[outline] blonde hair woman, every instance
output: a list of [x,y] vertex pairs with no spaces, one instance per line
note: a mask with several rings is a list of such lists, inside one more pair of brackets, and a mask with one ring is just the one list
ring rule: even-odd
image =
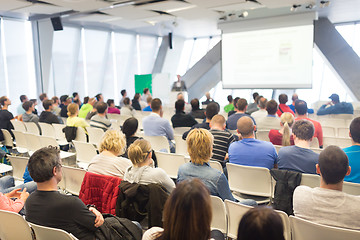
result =
[[72,103],[67,106],[68,113],[67,111],[67,113],[68,117],[66,122],[67,126],[80,127],[82,127],[86,130],[85,128],[90,126],[83,118],[79,118],[78,116],[79,110],[79,105],[75,103]]
[[287,146],[294,145],[294,141],[291,128],[294,122],[295,122],[294,117],[291,113],[287,112],[285,112],[280,116],[280,121],[281,129],[279,130],[274,129],[270,130],[269,135],[270,143],[271,141],[274,145],[278,145]]
[[94,173],[104,175],[120,177],[122,179],[124,178],[124,174],[127,168],[132,165],[131,160],[121,157],[117,157],[123,153],[126,146],[126,142],[125,141],[124,136],[115,130],[110,130],[105,133],[100,143],[99,148],[100,154],[94,157],[90,162],[88,169],[88,171]]
[[132,143],[128,149],[128,156],[131,161],[133,165],[127,169],[124,175],[124,180],[133,183],[146,184],[155,183],[163,185],[170,193],[175,187],[175,184],[163,169],[157,168],[153,168],[152,151],[151,145],[147,140],[143,139],[139,139]]

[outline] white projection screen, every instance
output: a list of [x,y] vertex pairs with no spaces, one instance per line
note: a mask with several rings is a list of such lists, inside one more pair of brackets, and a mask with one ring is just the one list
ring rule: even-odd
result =
[[268,88],[288,89],[297,88],[312,88],[312,68],[313,34],[314,31],[312,21],[308,21],[308,24],[302,24],[294,26],[290,24],[281,24],[278,28],[274,23],[271,28],[263,29],[252,29],[246,28],[236,32],[236,29],[223,31],[221,52],[222,60],[222,82],[224,88],[253,88],[257,89]]

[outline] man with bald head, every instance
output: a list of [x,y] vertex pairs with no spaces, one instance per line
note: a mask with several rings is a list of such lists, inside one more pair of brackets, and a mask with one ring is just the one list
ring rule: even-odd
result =
[[237,125],[237,131],[241,140],[242,141],[233,142],[230,146],[228,151],[229,157],[229,162],[231,163],[248,166],[260,167],[269,168],[267,169],[277,168],[277,155],[276,150],[273,145],[269,142],[262,141],[255,138],[255,134],[256,126],[254,126],[252,119],[248,117],[244,116],[238,120]]

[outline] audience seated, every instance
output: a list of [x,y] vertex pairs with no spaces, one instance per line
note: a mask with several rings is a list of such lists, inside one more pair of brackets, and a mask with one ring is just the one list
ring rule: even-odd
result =
[[108,113],[111,114],[120,114],[120,110],[115,106],[114,99],[108,99],[107,101],[108,109]]
[[317,110],[317,115],[337,114],[353,114],[354,110],[353,111],[353,106],[351,103],[341,102],[340,103],[339,95],[334,93],[329,98],[333,101],[331,101],[326,104],[322,105],[318,111]]
[[228,112],[228,116],[229,118],[232,114],[236,113],[237,109],[237,103],[240,98],[239,97],[235,97],[235,100],[234,98],[233,103],[234,109]]
[[178,184],[176,189],[172,192],[165,205],[163,215],[163,228],[158,227],[154,227],[146,231],[143,236],[143,240],[169,239],[174,240],[207,240],[211,239],[216,240],[224,240],[224,236],[220,231],[216,230],[211,231],[210,224],[211,224],[212,216],[211,203],[210,196],[207,189],[201,181],[197,179],[191,179]]
[[132,107],[136,110],[137,110],[141,111],[140,100],[140,94],[138,93],[137,92],[134,96],[133,100],[132,101]]
[[55,97],[52,97],[53,104],[53,108],[52,112],[58,117],[60,117],[61,108],[59,106],[59,98],[57,96],[53,96]]
[[285,240],[283,233],[284,232],[284,228],[281,217],[272,209],[268,207],[255,207],[246,212],[239,223],[237,239],[240,240]]
[[286,105],[286,104],[288,100],[288,96],[285,94],[280,94],[279,97],[279,104],[277,112],[277,114],[279,117],[283,114],[281,113],[287,112],[291,113],[294,117],[295,115],[294,113],[288,105]]
[[122,89],[124,90],[120,90],[122,91],[120,92],[122,97],[119,103],[120,108],[122,108],[124,105],[124,101],[123,103],[124,99],[128,96],[127,95],[126,89]]
[[151,112],[152,110],[151,106],[152,98],[151,96],[148,96],[146,100],[147,106],[141,110],[144,111]]
[[257,92],[254,92],[252,96],[253,96],[253,98],[254,102],[249,104],[247,108],[247,109],[246,113],[250,115],[252,113],[257,111],[258,109],[257,102],[259,95]]
[[209,92],[206,92],[205,94],[206,100],[202,102],[202,105],[208,105],[210,103],[214,102],[214,101],[211,97]]
[[124,180],[130,183],[136,183],[143,184],[147,185],[151,183],[155,183],[159,184],[163,186],[170,192],[175,188],[175,184],[162,168],[153,168],[152,151],[151,146],[149,142],[144,139],[137,139],[128,149],[128,155],[133,165],[128,168],[127,169],[124,175]]
[[210,125],[209,124],[212,118],[217,114],[218,114],[219,110],[218,105],[215,103],[211,103],[207,105],[205,112],[206,119],[205,122],[200,123],[196,124],[188,131],[183,134],[182,138],[185,140],[190,131],[195,128],[203,128],[208,130],[210,129]]
[[134,117],[135,113],[135,111],[131,105],[132,105],[130,99],[127,97],[126,97],[123,102],[123,107],[121,109],[121,114],[123,115],[130,116]]
[[[56,148],[50,147],[38,149],[29,159],[28,168],[31,176],[37,184],[37,190],[30,195],[25,204],[26,214],[26,220],[32,223],[44,226],[62,229],[72,234],[79,239],[95,239],[95,232],[99,226],[103,224],[104,220],[102,215],[93,207],[87,208],[81,200],[77,197],[62,194],[57,191],[57,186],[62,178],[62,167],[59,152]],[[74,105],[79,106],[73,103]]]
[[320,148],[324,147],[323,146],[323,133],[321,124],[317,121],[314,120],[307,117],[308,107],[307,109],[307,104],[305,101],[301,100],[297,100],[295,104],[295,112],[296,112],[298,117],[294,120],[297,121],[303,119],[310,121],[313,123],[315,130],[314,135],[318,140]]
[[59,124],[60,122],[59,118],[54,114],[52,113],[53,111],[53,100],[44,100],[43,103],[44,111],[40,114],[39,121],[40,122],[51,124],[56,123],[54,124]]
[[20,95],[20,102],[22,102],[18,105],[17,110],[17,114],[18,116],[24,114],[26,112],[23,107],[24,106],[22,106],[24,102],[29,101],[26,95]]
[[193,118],[204,119],[206,118],[205,113],[206,112],[202,109],[200,109],[199,102],[200,101],[196,98],[195,98],[191,100],[190,105],[191,103],[191,109],[192,107],[190,114]]
[[305,186],[299,186],[295,189],[293,199],[293,206],[295,216],[320,224],[358,230],[360,229],[359,223],[360,219],[360,196],[350,195],[342,192],[344,177],[350,174],[351,170],[346,154],[337,146],[329,146],[320,153],[319,162],[316,166],[316,172],[321,175],[320,187],[312,188]]
[[278,161],[279,169],[291,170],[300,172],[305,173],[316,174],[316,169],[315,167],[318,161],[319,155],[310,149],[310,145],[313,137],[314,131],[314,126],[310,121],[306,120],[299,120],[294,123],[292,131],[294,139],[295,146],[282,147],[279,151],[278,156]]
[[211,159],[210,160],[216,161],[220,162],[222,166],[225,170],[226,164],[225,158],[226,154],[227,156],[229,145],[235,141],[235,139],[234,135],[225,130],[226,126],[226,122],[224,117],[223,116],[218,114],[213,117],[210,122],[210,133],[213,135],[214,141]]
[[232,130],[236,130],[237,128],[237,121],[242,117],[246,116],[250,117],[253,121],[254,125],[256,125],[256,123],[254,119],[250,116],[245,113],[247,109],[248,104],[246,99],[240,98],[237,102],[237,104],[236,113],[228,117],[228,119],[226,123],[228,129]]
[[111,124],[111,120],[107,119],[106,113],[107,115],[107,104],[104,102],[98,102],[96,106],[97,114],[92,117],[91,116],[90,125],[92,127],[99,128],[105,131],[110,128]]
[[280,120],[281,130],[274,129],[270,130],[269,135],[270,142],[274,144],[274,145],[278,145],[287,146],[294,145],[294,140],[292,135],[291,128],[294,122],[294,117],[291,113],[287,112],[285,112],[281,115]]
[[79,107],[78,105],[74,103],[70,103],[67,107],[67,111],[68,117],[66,123],[67,126],[74,127],[82,127],[86,132],[86,127],[87,127],[91,126],[82,118],[79,118],[78,115],[79,111]]
[[352,146],[343,149],[343,150],[346,154],[348,158],[350,167],[351,167],[351,171],[350,175],[346,176],[344,180],[349,182],[360,183],[360,161],[359,163],[360,155],[360,117],[358,117],[353,119],[350,125],[350,131],[349,135],[351,138],[352,142]]
[[195,178],[201,179],[208,189],[211,195],[218,196],[223,200],[227,199],[229,200],[236,201],[231,192],[229,187],[228,182],[224,174],[215,169],[210,167],[209,163],[208,163],[212,155],[213,137],[211,133],[208,130],[200,128],[196,128],[191,130],[186,140],[188,152],[190,157],[191,161],[180,166],[178,173],[177,181],[178,183],[188,179]]
[[267,110],[266,112],[266,107],[267,99],[261,96],[259,96],[258,99],[258,106],[259,110],[252,113],[251,112],[251,117],[253,117],[256,123],[257,121],[258,123],[259,119],[266,117],[268,114]]
[[197,122],[191,115],[185,114],[184,109],[185,111],[185,104],[184,100],[177,100],[175,103],[175,108],[176,112],[171,118],[171,120],[173,128],[180,127],[191,127],[196,124],[197,124]]
[[280,129],[280,120],[276,114],[276,113],[278,109],[278,105],[276,101],[275,100],[271,100],[266,103],[266,110],[268,114],[264,117],[262,118],[258,118],[257,122],[257,129],[260,130]]
[[99,150],[100,154],[96,155],[90,162],[88,167],[88,171],[94,173],[104,175],[114,176],[119,177],[122,179],[127,168],[132,165],[131,161],[127,159],[122,157],[117,157],[125,152],[124,151],[126,142],[123,136],[121,136],[119,132],[115,130],[110,130],[105,133],[99,145]]
[[229,162],[231,163],[248,166],[260,167],[269,168],[267,169],[277,168],[277,155],[275,147],[269,142],[262,141],[255,138],[254,132],[256,129],[251,118],[245,116],[239,119],[237,123],[237,131],[240,135],[241,140],[231,144],[228,151],[229,157]]
[[94,107],[95,102],[96,104],[96,99],[94,98],[90,98],[87,103],[84,103],[80,109],[79,113],[79,117],[85,119],[88,113],[92,111]]
[[35,110],[34,105],[34,103],[30,101],[28,101],[23,104],[23,108],[24,108],[26,112],[22,115],[23,122],[34,122],[37,126],[39,130],[40,133],[41,131],[41,129],[38,123],[39,121],[39,117],[32,112]]
[[227,113],[229,113],[229,112],[234,110],[234,106],[233,102],[234,102],[232,95],[228,95],[227,98],[227,99],[229,103],[229,104],[224,107],[224,111]]
[[[14,139],[14,136],[11,130],[11,129],[15,129],[14,128],[10,120],[14,119],[13,115],[12,113],[8,111],[8,106],[11,105],[11,100],[5,96],[2,96],[0,99],[0,108],[1,106],[0,115],[0,129],[4,129],[8,130],[11,134]],[[3,141],[4,139],[2,132],[1,130],[0,132],[0,141]]]

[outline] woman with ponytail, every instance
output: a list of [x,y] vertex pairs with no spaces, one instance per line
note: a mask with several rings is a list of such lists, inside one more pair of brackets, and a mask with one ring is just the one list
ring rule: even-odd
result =
[[160,184],[166,188],[170,192],[175,188],[175,184],[163,169],[153,167],[152,153],[152,149],[150,144],[147,140],[143,139],[137,139],[128,149],[128,156],[131,161],[133,165],[129,167],[126,171],[124,175],[124,180],[133,183],[146,184],[155,183]]
[[287,112],[285,112],[280,116],[280,121],[281,129],[279,130],[274,129],[270,130],[269,135],[270,142],[274,144],[274,145],[278,145],[287,146],[294,145],[294,141],[291,128],[295,120],[294,121],[294,117],[291,113]]

